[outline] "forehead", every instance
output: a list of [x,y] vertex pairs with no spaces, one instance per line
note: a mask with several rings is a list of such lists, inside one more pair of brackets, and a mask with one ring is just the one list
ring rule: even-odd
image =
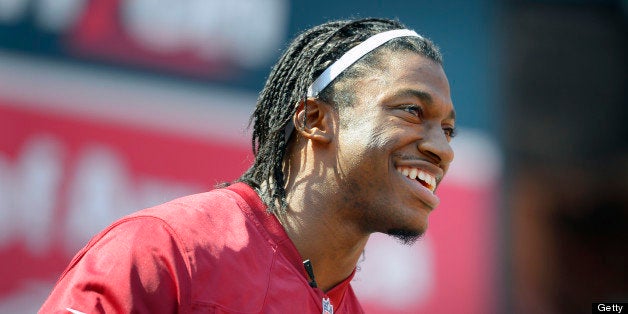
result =
[[403,94],[410,97],[413,93],[408,93],[408,91],[417,91],[422,93],[426,93],[436,102],[453,109],[453,105],[451,101],[449,83],[441,65],[428,58],[413,52],[386,52],[380,55],[379,61],[373,70],[368,72],[361,78],[355,82],[355,95],[364,100],[368,99],[381,101],[382,99],[404,91]]

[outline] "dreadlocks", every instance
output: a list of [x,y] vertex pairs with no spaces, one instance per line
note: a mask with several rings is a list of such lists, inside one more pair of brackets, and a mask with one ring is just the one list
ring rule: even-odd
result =
[[[385,31],[406,28],[402,24],[394,20],[371,18],[351,21],[333,21],[312,28],[299,35],[290,45],[273,68],[259,97],[256,108],[251,118],[253,125],[252,147],[255,155],[254,163],[238,180],[246,183],[256,189],[271,212],[283,211],[287,206],[283,167],[283,161],[289,139],[284,132],[296,111],[297,104],[304,99],[309,85],[332,63],[353,47],[375,34]],[[337,92],[334,87],[339,82],[350,79],[358,79],[376,66],[382,51],[413,51],[441,64],[443,59],[436,46],[428,40],[420,37],[402,37],[393,39],[365,56],[349,68],[338,77],[318,95],[319,99],[338,106],[350,105],[351,94]]]

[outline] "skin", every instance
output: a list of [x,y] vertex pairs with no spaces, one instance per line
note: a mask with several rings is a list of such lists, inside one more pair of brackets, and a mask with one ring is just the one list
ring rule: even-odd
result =
[[[307,99],[307,111],[301,103],[293,119],[299,136],[289,147],[285,163],[287,178],[286,186],[289,209],[278,217],[303,258],[311,260],[317,282],[322,290],[327,291],[350,275],[354,269],[370,235],[375,232],[391,234],[410,243],[424,233],[427,227],[429,214],[438,204],[438,199],[425,191],[419,183],[404,176],[395,169],[399,166],[416,167],[433,174],[439,183],[454,158],[448,130],[454,127],[455,117],[448,80],[441,66],[422,56],[411,52],[387,52],[383,57],[381,71],[371,71],[363,79],[340,83],[355,92],[355,103],[343,109],[335,109],[329,104],[317,99]],[[303,114],[307,114],[307,124],[303,125]]]

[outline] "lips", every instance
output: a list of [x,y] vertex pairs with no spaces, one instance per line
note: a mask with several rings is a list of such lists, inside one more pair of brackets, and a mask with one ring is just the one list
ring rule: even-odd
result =
[[396,166],[395,168],[399,174],[405,177],[405,178],[412,188],[413,193],[411,194],[418,197],[419,201],[429,208],[431,210],[436,208],[440,204],[440,199],[434,193],[437,183],[437,176],[423,168],[404,165],[405,166]]
[[423,170],[417,168],[409,167],[401,166],[403,167],[396,167],[396,170],[403,175],[409,178],[409,179],[418,181],[420,184],[426,188],[433,194],[435,190],[436,186],[436,178],[429,173]]

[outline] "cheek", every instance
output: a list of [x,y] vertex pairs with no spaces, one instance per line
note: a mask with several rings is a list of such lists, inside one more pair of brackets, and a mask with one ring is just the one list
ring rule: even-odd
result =
[[389,157],[398,150],[402,149],[411,142],[408,130],[398,126],[391,122],[387,123],[382,123],[372,128],[372,132],[368,138],[368,142],[366,144],[366,151],[374,155],[384,154]]
[[397,137],[400,130],[396,130],[393,123],[384,117],[375,115],[373,116],[367,116],[351,121],[343,131],[345,132],[345,140],[352,144],[359,145],[366,150],[374,150],[386,148],[398,141]]
[[[358,136],[347,137],[343,147],[339,150],[340,156],[340,166],[343,173],[353,180],[359,181],[358,186],[369,189],[376,187],[381,188],[380,184],[388,180],[392,167],[392,156],[399,146],[400,143],[394,133],[381,126],[368,129],[364,128]],[[374,181],[373,178],[379,178]]]
[[385,160],[381,158],[390,151],[390,147],[394,145],[396,141],[387,133],[385,128],[381,126],[375,126],[365,123],[346,131],[344,135],[339,139],[340,143],[340,153],[349,163],[349,167],[361,165],[365,163],[371,164],[371,167],[380,160]]
[[396,142],[395,138],[392,133],[389,126],[384,125],[378,125],[372,128],[372,132],[369,137],[369,142],[368,140],[367,146],[369,150],[382,150],[387,147],[391,147]]

